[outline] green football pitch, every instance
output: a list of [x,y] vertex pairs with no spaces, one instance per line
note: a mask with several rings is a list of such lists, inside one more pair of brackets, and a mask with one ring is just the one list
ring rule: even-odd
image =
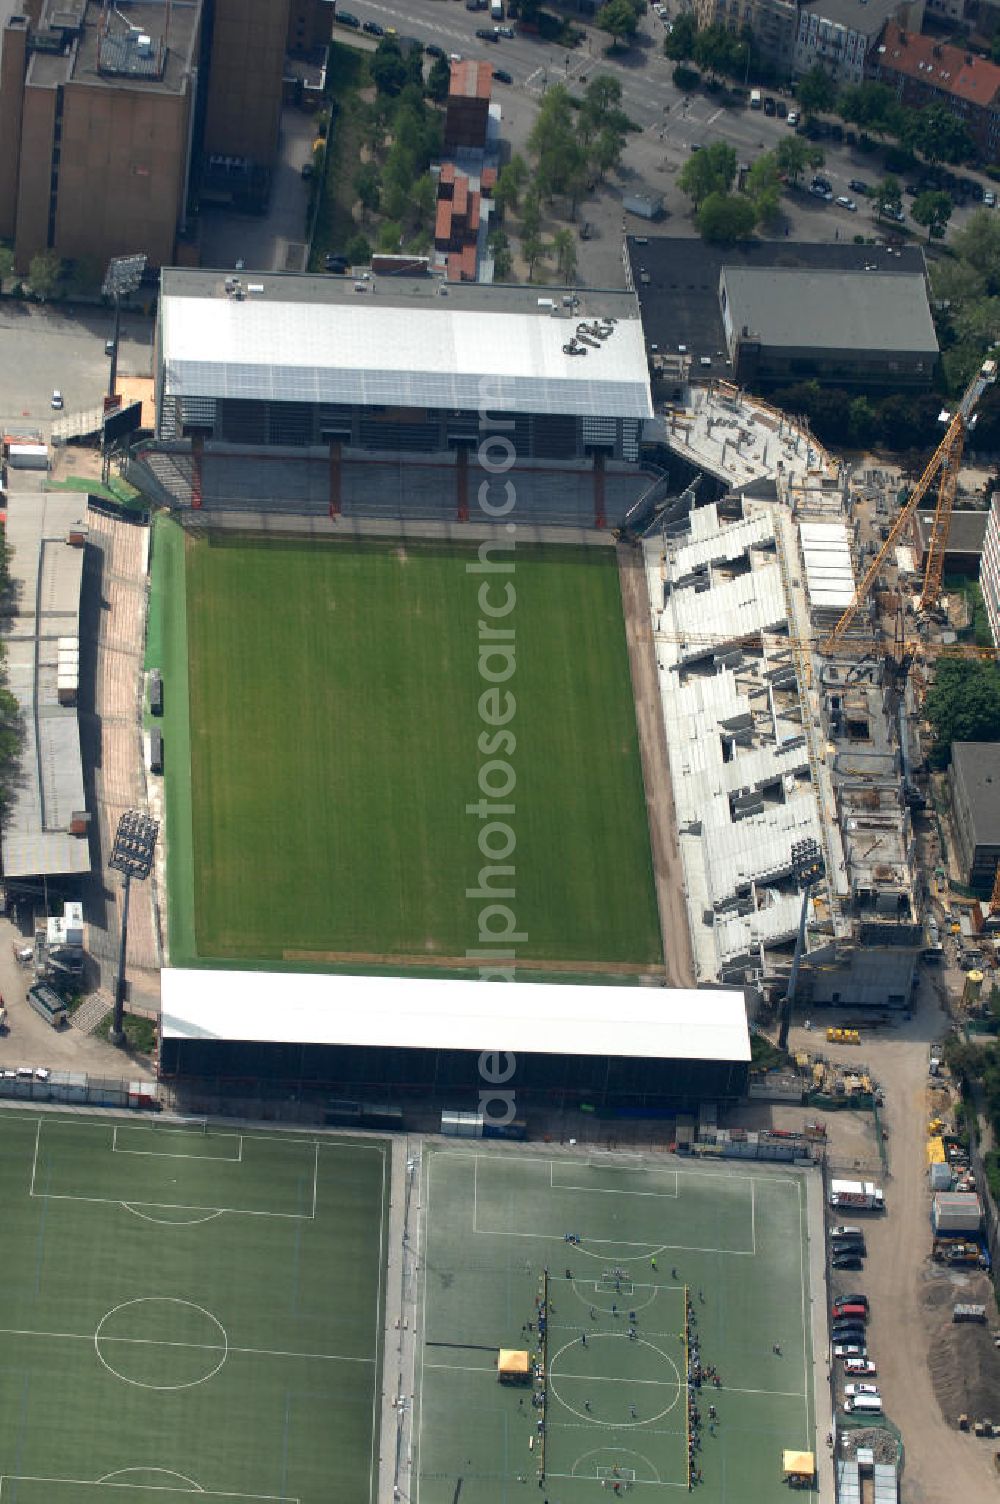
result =
[[[514,553],[514,607],[502,625],[514,631],[509,740],[481,719],[479,586],[474,547],[187,536],[166,520],[156,530],[149,661],[165,668],[166,789],[172,964],[217,960],[282,966],[459,964],[479,943],[479,902],[467,897],[488,860],[479,850],[480,820],[465,808],[481,800],[480,767],[498,756],[509,763],[517,783],[504,800],[515,841],[509,878],[491,880],[513,890],[519,964],[637,973],[655,967],[662,955],[619,583],[613,549],[531,547]],[[490,599],[504,602],[503,575],[496,575]]]
[[0,1296],[0,1504],[165,1504],[177,1491],[194,1492],[206,1503],[371,1504],[375,1497],[388,1150],[379,1142],[219,1130],[113,1118],[38,1116],[13,1111],[0,1114],[0,1199],[3,1205],[3,1275]]
[[[688,1336],[722,1381],[691,1390],[700,1414],[697,1496],[716,1504],[775,1504],[788,1495],[780,1467],[783,1448],[814,1448],[815,1430],[805,1248],[805,1184],[801,1175],[758,1164],[726,1168],[616,1156],[614,1163],[538,1152],[430,1149],[423,1164],[424,1303],[418,1389],[417,1504],[507,1504],[544,1498],[554,1504],[606,1504],[625,1492],[651,1504],[688,1489]],[[497,1382],[498,1349],[528,1350],[544,1377],[526,1388]],[[541,1344],[538,1301],[547,1299],[547,1327]],[[685,1331],[685,1299],[694,1313],[690,1333]]]

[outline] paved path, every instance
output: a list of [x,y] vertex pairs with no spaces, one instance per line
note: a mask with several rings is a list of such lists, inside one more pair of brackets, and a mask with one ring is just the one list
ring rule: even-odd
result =
[[679,850],[667,744],[658,680],[649,600],[642,551],[627,543],[618,545],[618,560],[652,851],[652,857],[667,980],[672,987],[693,988],[695,977],[682,864]]
[[386,1287],[381,1420],[379,1445],[378,1504],[396,1504],[410,1497],[413,1454],[413,1413],[417,1346],[422,1337],[417,1330],[418,1271],[421,1232],[419,1207],[421,1174],[419,1141],[396,1135],[392,1140],[390,1204],[386,1242]]

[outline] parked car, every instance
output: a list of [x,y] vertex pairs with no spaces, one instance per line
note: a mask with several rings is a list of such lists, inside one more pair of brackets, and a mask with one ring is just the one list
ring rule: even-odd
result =
[[467,11],[474,12],[487,9],[488,4],[488,0],[466,0],[465,7]]
[[853,1359],[867,1359],[867,1346],[863,1343],[849,1343],[835,1342],[832,1349],[834,1358]]
[[363,24],[362,28],[365,33],[378,37],[383,37],[385,34],[385,29],[380,23],[366,19]]
[[852,1383],[845,1385],[844,1391],[845,1397],[850,1398],[855,1398],[865,1395],[876,1397],[880,1397],[880,1392],[877,1386],[869,1383]]
[[810,185],[809,192],[813,195],[827,202],[832,201],[834,197],[832,190],[827,189],[816,183]]
[[868,1297],[861,1293],[849,1293],[838,1298],[837,1304],[842,1305],[855,1305],[863,1307],[867,1313],[870,1309],[870,1302]]
[[839,195],[836,200],[837,204],[850,212],[857,212],[857,204],[853,199],[845,195]]
[[507,70],[499,68],[493,68],[493,77],[495,81],[508,85],[512,85],[514,81],[512,76]]
[[853,1377],[865,1377],[870,1378],[877,1376],[877,1368],[875,1363],[868,1359],[849,1359],[844,1361],[844,1374]]
[[110,356],[114,353],[115,345],[114,338],[109,338],[105,340],[105,345],[104,347],[106,356]]
[[497,38],[510,39],[514,39],[516,34],[514,28],[505,24],[494,27],[494,31]]
[[61,390],[55,389],[52,393],[50,400],[50,406],[52,410],[61,411],[64,407],[64,402]]
[[584,221],[581,226],[579,232],[581,240],[589,240],[593,234],[593,227],[592,223],[588,221]]
[[835,1242],[842,1239],[863,1237],[863,1231],[860,1227],[852,1225],[835,1225],[830,1232],[830,1239]]
[[424,50],[427,55],[436,58],[446,58],[445,50],[437,44],[430,43],[425,45]]
[[862,180],[856,179],[849,180],[848,186],[851,191],[857,193],[867,195],[869,191],[868,185]]
[[478,28],[475,33],[476,37],[482,40],[495,43],[499,40],[494,29],[483,28]]
[[355,29],[360,28],[361,23],[358,17],[351,13],[347,12],[338,12],[335,17],[339,24]]
[[798,111],[794,110],[789,110],[787,116],[787,125],[794,128],[798,126],[800,122],[800,116]]
[[831,1265],[834,1270],[840,1270],[856,1272],[863,1268],[863,1260],[860,1252],[854,1251],[849,1251],[842,1253],[835,1253],[831,1260]]
[[787,106],[784,100],[778,99],[776,103],[777,116],[782,119],[786,119],[788,112]]
[[996,193],[992,190],[985,190],[983,194],[983,203],[988,207],[992,208],[996,206]]
[[765,115],[773,117],[776,113],[776,101],[771,97],[765,97],[763,104],[763,108]]

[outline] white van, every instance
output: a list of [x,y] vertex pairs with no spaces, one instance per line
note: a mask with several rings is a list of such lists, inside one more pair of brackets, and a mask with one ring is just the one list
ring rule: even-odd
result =
[[845,1385],[844,1391],[845,1398],[856,1399],[862,1397],[871,1397],[880,1398],[880,1392],[877,1386],[867,1383],[853,1383]]
[[862,1395],[846,1399],[843,1408],[845,1413],[866,1413],[873,1414],[882,1412],[882,1400],[880,1396],[868,1395]]
[[753,89],[750,93],[750,99],[749,101],[751,110],[760,110],[762,106],[762,94],[760,89]]

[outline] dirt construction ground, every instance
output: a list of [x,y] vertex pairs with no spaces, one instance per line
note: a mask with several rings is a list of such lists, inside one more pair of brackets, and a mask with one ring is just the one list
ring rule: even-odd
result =
[[[887,1414],[901,1429],[905,1447],[902,1504],[939,1504],[948,1499],[983,1500],[997,1498],[1000,1479],[993,1460],[1000,1443],[957,1431],[957,1417],[962,1413],[1000,1423],[1000,1355],[989,1336],[999,1323],[987,1280],[974,1271],[947,1272],[930,1261],[930,1196],[925,1158],[929,1044],[946,1033],[947,1025],[935,988],[945,984],[945,974],[924,972],[913,1018],[896,1026],[864,1032],[860,1052],[885,1091],[890,1175],[885,1181],[887,1215],[864,1218],[868,1255],[862,1272],[842,1275],[843,1289],[863,1291],[871,1300],[870,1345]],[[878,1157],[870,1120],[860,1114],[827,1114],[831,1162],[844,1169],[858,1162],[871,1170]],[[987,1302],[991,1327],[954,1326],[949,1319],[954,1302]],[[816,1027],[792,1030],[791,1049],[818,1049]],[[858,1052],[832,1045],[822,1046],[831,1057],[857,1058]],[[790,1126],[790,1109],[772,1108],[778,1126]]]

